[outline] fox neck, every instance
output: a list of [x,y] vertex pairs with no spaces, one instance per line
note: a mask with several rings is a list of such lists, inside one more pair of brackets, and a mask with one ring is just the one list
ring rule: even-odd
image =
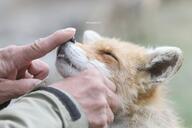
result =
[[[178,123],[178,119],[174,112],[170,106],[169,101],[162,95],[158,94],[158,96],[151,100],[147,102],[149,103],[140,104],[128,103],[127,104],[123,111],[117,114],[113,123],[110,127],[113,128],[180,128]],[[162,92],[160,90],[165,88],[160,88],[158,93]]]
[[177,117],[175,116],[173,111],[169,108],[166,108],[162,110],[159,110],[151,108],[143,108],[143,109],[136,111],[133,115],[129,115],[125,116],[117,117],[114,122],[111,126],[111,128],[180,128],[179,126]]

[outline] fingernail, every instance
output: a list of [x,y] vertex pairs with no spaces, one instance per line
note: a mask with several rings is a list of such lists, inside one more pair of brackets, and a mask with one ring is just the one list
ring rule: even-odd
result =
[[71,27],[61,30],[65,32],[75,33],[76,31],[76,29]]

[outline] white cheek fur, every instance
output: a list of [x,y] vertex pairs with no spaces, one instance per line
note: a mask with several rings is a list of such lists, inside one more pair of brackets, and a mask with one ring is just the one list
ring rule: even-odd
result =
[[86,56],[86,54],[83,50],[78,47],[74,46],[76,45],[71,44],[67,44],[65,51],[66,56],[70,59],[71,63],[75,65],[78,69],[83,70],[87,68],[88,60]]
[[57,60],[56,63],[56,67],[58,71],[61,75],[62,76],[64,77],[73,76],[79,72],[80,71],[75,70],[77,69],[72,68],[72,66],[68,64],[63,61],[61,61]]
[[105,64],[97,60],[90,60],[89,63],[88,67],[89,66],[90,66],[94,67],[100,71],[104,76],[110,77],[110,72],[107,68]]
[[[108,76],[110,75],[110,71],[107,68],[105,64],[95,59],[89,60],[88,59],[86,55],[86,52],[81,49],[73,44],[69,44],[71,43],[67,44],[66,43],[65,52],[65,56],[70,60],[71,64],[71,65],[68,63],[63,60],[57,59],[56,62],[56,66],[59,73],[64,77],[72,76],[78,73],[79,72],[84,70],[88,68],[94,67],[100,71],[103,75]],[[73,63],[77,69],[75,69],[72,65]]]

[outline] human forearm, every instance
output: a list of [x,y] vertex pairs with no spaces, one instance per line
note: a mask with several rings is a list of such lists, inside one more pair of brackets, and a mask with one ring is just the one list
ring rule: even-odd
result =
[[[33,128],[37,127],[44,128],[61,128],[65,127],[65,128],[69,127],[69,126],[73,128],[81,126],[82,127],[88,127],[88,125],[83,113],[79,111],[80,109],[81,108],[77,105],[79,104],[74,103],[74,99],[72,102],[67,101],[69,97],[70,101],[71,100],[70,96],[60,92],[61,96],[63,94],[65,98],[66,99],[60,99],[54,94],[47,91],[41,90],[26,95],[22,97],[17,100],[11,105],[5,109],[0,112],[0,127],[5,128],[10,128],[14,127],[23,128]],[[66,105],[68,105],[74,109],[74,107],[76,107],[78,112],[80,112],[80,116],[76,115],[69,110],[68,110]],[[72,104],[75,106],[70,106]],[[66,102],[65,106],[64,102]]]

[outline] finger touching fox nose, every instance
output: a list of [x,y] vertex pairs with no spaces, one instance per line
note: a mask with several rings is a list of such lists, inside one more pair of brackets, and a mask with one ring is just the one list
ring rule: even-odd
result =
[[41,57],[45,55],[54,49],[58,46],[64,43],[70,39],[75,35],[75,31],[77,31],[73,28],[68,28],[66,29],[60,30],[47,37],[43,38],[40,39],[31,44],[23,46],[21,48],[20,52],[22,52],[23,58],[27,59],[28,60],[33,60]]

